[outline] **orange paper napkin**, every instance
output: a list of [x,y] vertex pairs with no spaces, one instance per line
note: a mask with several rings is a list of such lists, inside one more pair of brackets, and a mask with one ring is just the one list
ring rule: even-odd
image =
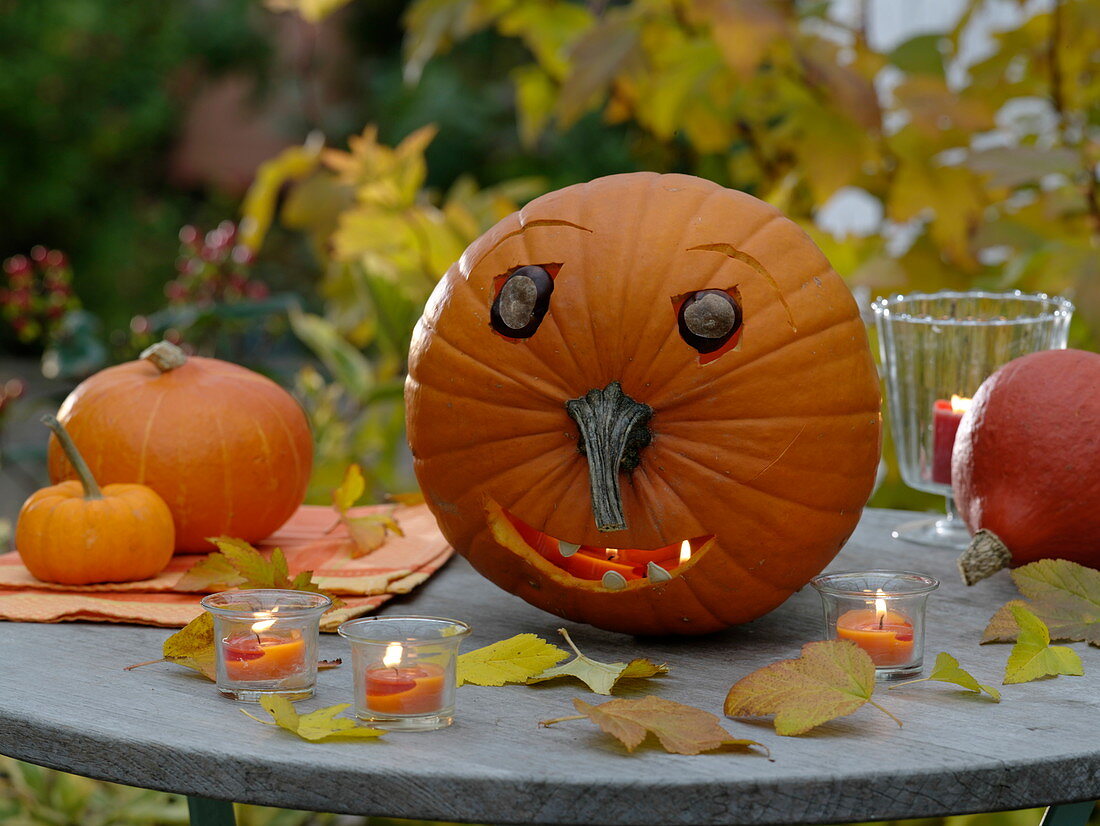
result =
[[[439,569],[453,553],[425,505],[396,508],[393,514],[405,536],[390,535],[382,547],[365,556],[352,558],[352,544],[343,526],[326,534],[336,519],[331,507],[302,506],[282,528],[258,546],[262,551],[283,548],[291,576],[303,570],[313,570],[315,583],[343,600],[346,605],[325,615],[321,630],[334,631],[341,622],[373,611],[394,595],[408,593]],[[0,620],[43,622],[75,620],[144,624],[166,627],[182,627],[202,611],[199,601],[202,594],[175,591],[179,578],[205,554],[177,554],[164,571],[155,578],[138,582],[77,586],[67,586],[40,582],[27,571],[16,552],[0,555]],[[356,509],[353,516],[381,509],[376,507]]]

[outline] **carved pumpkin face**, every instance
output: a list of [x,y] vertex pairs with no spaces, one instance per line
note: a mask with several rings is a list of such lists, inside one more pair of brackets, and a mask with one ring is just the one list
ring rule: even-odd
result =
[[866,335],[851,294],[812,241],[772,207],[749,196],[691,176],[636,173],[603,178],[545,195],[505,219],[471,245],[435,289],[414,335],[406,393],[409,438],[418,480],[446,538],[487,578],[531,603],[566,618],[629,633],[704,633],[755,618],[774,608],[826,566],[852,532],[871,489],[880,449],[880,398]]

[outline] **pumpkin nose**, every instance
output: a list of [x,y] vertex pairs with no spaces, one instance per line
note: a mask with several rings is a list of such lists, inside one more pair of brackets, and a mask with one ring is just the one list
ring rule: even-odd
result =
[[613,381],[603,389],[593,389],[583,396],[566,402],[566,410],[578,427],[580,435],[578,449],[588,460],[593,515],[597,529],[603,533],[626,529],[619,478],[620,471],[628,472],[639,466],[641,450],[652,440],[652,434],[647,425],[654,412],[648,405],[637,402],[624,392],[619,382]]

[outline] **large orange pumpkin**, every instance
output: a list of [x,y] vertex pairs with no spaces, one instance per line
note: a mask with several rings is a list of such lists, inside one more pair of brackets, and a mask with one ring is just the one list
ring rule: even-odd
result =
[[419,482],[444,535],[486,578],[535,605],[561,616],[613,630],[636,633],[703,633],[755,618],[777,606],[829,563],[851,533],[870,492],[880,451],[880,402],[877,377],[854,299],[819,250],[798,226],[758,199],[691,176],[637,173],[607,177],[547,194],[505,219],[471,245],[435,289],[414,335],[406,393],[409,439]]
[[[83,381],[64,401],[58,415],[101,484],[131,482],[149,486],[165,500],[174,517],[177,551],[213,550],[205,539],[225,534],[252,542],[263,539],[283,524],[302,502],[312,466],[312,443],[308,420],[295,399],[271,380],[245,368],[213,358],[187,357],[170,343],[155,345],[138,360],[108,368]],[[75,478],[75,471],[53,436],[47,456],[51,481]]]

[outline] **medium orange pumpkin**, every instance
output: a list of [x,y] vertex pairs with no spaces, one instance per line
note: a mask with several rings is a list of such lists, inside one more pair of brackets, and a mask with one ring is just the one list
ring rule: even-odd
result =
[[144,580],[154,576],[165,567],[173,555],[174,535],[172,516],[165,502],[151,488],[136,484],[110,484],[101,489],[66,432],[53,416],[42,419],[52,429],[76,470],[81,481],[69,481],[37,491],[28,498],[21,509],[16,526],[15,545],[26,567],[40,581],[71,585]]
[[607,177],[545,195],[508,217],[471,245],[438,285],[414,334],[406,392],[408,433],[418,480],[445,537],[482,573],[501,587],[552,613],[612,630],[634,633],[703,633],[750,620],[774,608],[826,566],[852,532],[872,487],[880,449],[880,397],[866,334],[850,292],[806,234],[774,208],[750,196],[691,176],[636,173]]
[[[64,402],[58,415],[101,483],[131,482],[149,485],[166,501],[175,521],[177,551],[211,550],[207,537],[230,535],[253,543],[268,536],[291,516],[303,500],[312,466],[312,440],[306,416],[294,398],[272,381],[245,368],[221,360],[185,356],[180,349],[165,342],[150,347],[138,360],[105,369],[82,382]],[[75,472],[55,439],[51,438],[48,457],[50,478],[55,482],[74,477]]]

